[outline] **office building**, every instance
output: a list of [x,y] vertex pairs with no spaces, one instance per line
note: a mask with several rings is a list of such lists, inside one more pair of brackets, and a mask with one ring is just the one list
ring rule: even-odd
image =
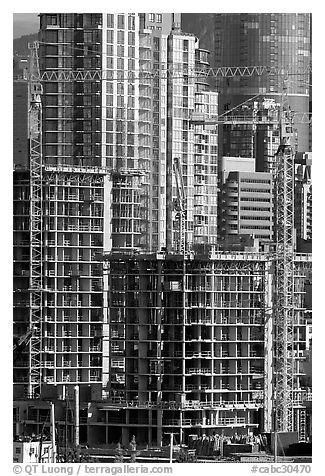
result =
[[272,174],[255,172],[242,172],[230,171],[221,189],[221,216],[220,235],[221,239],[226,241],[234,235],[252,235],[257,239],[270,242],[273,238],[273,185]]

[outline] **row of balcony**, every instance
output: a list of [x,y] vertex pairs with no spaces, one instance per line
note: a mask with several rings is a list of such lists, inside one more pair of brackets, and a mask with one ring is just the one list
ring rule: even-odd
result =
[[[53,383],[69,382],[73,383],[82,382],[86,383],[95,382],[101,382],[101,377],[99,376],[90,375],[89,378],[81,378],[83,377],[77,374],[73,377],[69,375],[67,376],[62,376],[62,379],[57,379],[56,380],[54,376],[47,376],[43,378],[43,382],[46,383]],[[14,378],[14,383],[28,383],[29,381],[29,377],[27,376],[18,376]]]
[[51,316],[45,316],[44,318],[44,322],[50,323],[63,324],[61,323],[76,324],[92,324],[96,322],[101,322],[102,321],[102,317],[100,315],[96,316],[90,316],[89,318],[89,315],[83,316],[78,315],[74,317],[70,316],[61,316],[57,317]]
[[[108,400],[112,405],[123,406],[129,408],[155,409],[176,410],[198,410],[211,408],[226,409],[255,407],[261,405],[262,401],[260,399],[242,400],[230,400],[209,401],[189,400],[179,403],[175,401],[162,401],[158,402],[148,401],[140,402],[137,400],[126,400],[121,397],[113,397]],[[111,408],[107,408],[108,411]]]
[[72,346],[62,346],[60,350],[60,348],[55,348],[55,346],[53,345],[47,345],[45,346],[44,347],[44,352],[47,353],[61,353],[65,352],[78,353],[88,353],[86,354],[97,352],[101,353],[102,351],[100,346],[99,345],[91,346],[87,347],[87,349],[83,349],[82,346],[77,346],[77,347],[74,351]]
[[[94,247],[101,248],[103,243],[98,241],[94,241],[92,240],[89,245],[89,242],[88,244],[81,241],[77,243],[71,243],[71,240],[64,240],[60,243],[57,242],[53,239],[48,239],[47,241],[46,239],[44,246],[54,246],[59,248],[62,247],[70,247],[70,246],[74,248],[85,247]],[[30,245],[30,243],[27,244]]]

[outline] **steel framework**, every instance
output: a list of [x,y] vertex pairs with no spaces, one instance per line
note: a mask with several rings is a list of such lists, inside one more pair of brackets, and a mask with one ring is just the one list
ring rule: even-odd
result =
[[293,431],[293,397],[294,375],[294,294],[294,163],[294,152],[290,142],[292,135],[292,128],[288,119],[284,118],[281,129],[282,133],[281,144],[276,155],[275,194],[275,204],[276,222],[275,233],[276,244],[275,267],[275,301],[274,334],[274,422],[276,431]]
[[173,167],[176,181],[177,197],[175,205],[176,212],[176,216],[178,220],[179,224],[179,247],[177,251],[183,255],[186,251],[186,200],[184,184],[183,180],[182,167],[181,163],[179,158],[174,158]]
[[56,71],[50,70],[41,72],[37,70],[26,74],[26,79],[30,79],[33,81],[67,81],[76,80],[80,81],[89,80],[93,81],[108,80],[130,80],[150,78],[166,78],[168,77],[175,78],[186,75],[191,76],[195,76],[199,75],[226,78],[238,76],[243,77],[247,77],[267,75],[281,76],[285,75],[294,76],[305,76],[309,78],[310,67],[303,71],[299,71],[295,69],[285,70],[283,68],[266,66],[229,66],[214,68],[184,68],[182,64],[180,67],[174,66],[163,69],[156,69],[150,70],[140,69],[136,71],[132,71],[96,70],[81,70],[63,69]]
[[[29,83],[29,149],[30,197],[30,281],[29,288],[30,294],[29,311],[30,327],[33,331],[31,337],[30,343],[29,362],[30,367],[28,391],[30,397],[36,397],[40,395],[41,388],[42,372],[41,362],[42,354],[42,295],[43,291],[42,252],[43,245],[42,240],[42,139],[42,106],[41,102],[42,86],[40,82],[32,79]],[[28,45],[31,51],[30,56],[30,71],[39,74],[38,48],[38,42]]]

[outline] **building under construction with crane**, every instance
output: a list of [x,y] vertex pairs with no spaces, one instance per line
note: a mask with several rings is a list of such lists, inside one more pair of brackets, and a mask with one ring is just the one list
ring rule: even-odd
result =
[[[14,401],[14,433],[18,436],[51,434],[50,426],[56,423],[61,454],[81,444],[97,447],[120,443],[126,447],[134,435],[139,445],[161,446],[169,433],[176,434],[178,443],[188,444],[190,439],[221,434],[225,436],[283,432],[295,434],[294,442],[311,440],[310,409],[311,389],[306,382],[303,360],[309,348],[311,255],[296,252],[294,229],[294,166],[295,148],[294,121],[308,124],[308,114],[288,113],[285,96],[269,110],[270,100],[247,101],[249,112],[241,108],[218,115],[218,92],[209,87],[209,75],[227,77],[281,74],[274,65],[209,69],[208,55],[194,35],[181,32],[179,14],[41,14],[39,42],[31,47],[30,66],[25,76],[29,93],[28,127],[29,157],[25,164],[17,164],[14,173]],[[259,171],[259,180],[267,178],[269,207],[268,240],[258,240],[259,209],[250,208],[250,217],[255,229],[242,244],[221,243],[218,225],[218,203],[220,180],[218,152],[218,127],[250,129],[250,138],[262,131],[269,143],[265,147],[265,174]],[[265,195],[265,186],[256,183],[239,193],[256,208],[256,190]]]

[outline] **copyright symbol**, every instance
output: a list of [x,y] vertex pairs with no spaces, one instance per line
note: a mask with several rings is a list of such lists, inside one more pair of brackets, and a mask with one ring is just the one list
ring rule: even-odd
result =
[[13,468],[13,472],[16,474],[20,474],[22,471],[22,467],[17,465],[16,464]]

